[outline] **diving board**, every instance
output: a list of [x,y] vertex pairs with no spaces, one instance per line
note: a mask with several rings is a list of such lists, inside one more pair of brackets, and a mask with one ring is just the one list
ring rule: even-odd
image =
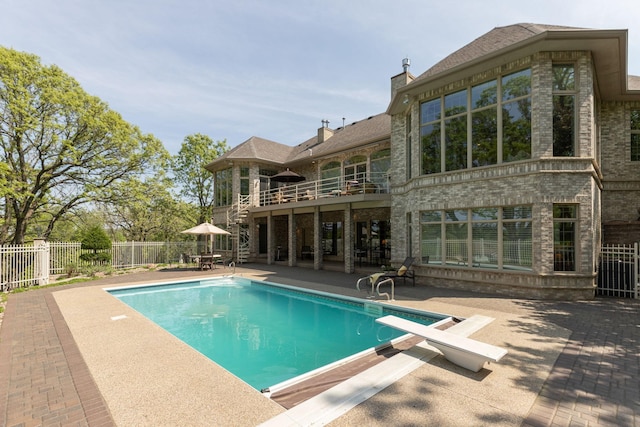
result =
[[469,338],[444,331],[391,315],[376,319],[376,322],[397,329],[425,338],[428,344],[440,350],[446,359],[464,368],[477,372],[483,367],[485,362],[497,362],[507,354],[507,350],[490,344],[485,343]]

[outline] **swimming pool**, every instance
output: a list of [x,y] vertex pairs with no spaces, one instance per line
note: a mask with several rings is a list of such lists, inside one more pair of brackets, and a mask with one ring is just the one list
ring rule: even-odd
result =
[[400,331],[377,324],[375,318],[391,314],[425,324],[433,324],[446,316],[396,308],[374,302],[238,277],[226,277],[212,279],[107,290],[111,294],[258,390],[265,389],[357,353],[390,341],[403,335]]

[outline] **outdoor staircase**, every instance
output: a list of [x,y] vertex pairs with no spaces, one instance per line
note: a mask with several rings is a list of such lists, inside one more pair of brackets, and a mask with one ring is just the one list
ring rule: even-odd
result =
[[237,200],[227,211],[227,227],[232,233],[231,237],[234,242],[235,240],[236,256],[235,263],[243,263],[248,261],[249,255],[249,240],[250,236],[248,223],[246,222],[248,215],[248,210],[251,205],[250,196],[239,194]]

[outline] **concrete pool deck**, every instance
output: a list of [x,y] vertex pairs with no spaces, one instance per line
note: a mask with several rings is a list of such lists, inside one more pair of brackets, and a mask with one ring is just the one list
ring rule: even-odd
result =
[[[633,300],[598,299],[584,302],[563,302],[514,299],[420,286],[397,288],[395,304],[464,317],[480,314],[496,319],[471,337],[509,349],[509,353],[500,363],[488,365],[477,374],[457,367],[422,345],[392,359],[396,365],[417,365],[367,400],[352,408],[340,405],[340,398],[368,392],[366,380],[354,381],[286,411],[103,291],[104,287],[205,277],[230,272],[221,269],[210,272],[171,270],[116,276],[84,283],[41,289],[10,296],[0,331],[0,412],[4,426],[74,425],[103,426],[160,425],[301,425],[310,420],[296,414],[318,412],[317,425],[478,425],[514,426],[579,425],[640,425],[640,304]],[[237,270],[235,274],[352,296],[365,296],[354,289],[358,274],[250,264]],[[374,367],[368,378],[382,378],[392,365]],[[329,419],[322,416],[334,409]]]

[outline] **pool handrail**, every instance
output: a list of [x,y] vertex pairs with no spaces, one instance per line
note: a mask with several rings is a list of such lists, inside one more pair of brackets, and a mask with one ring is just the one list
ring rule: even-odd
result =
[[[395,284],[392,278],[387,278],[378,282],[376,288],[376,292],[379,296],[383,296],[384,294],[387,298],[387,301],[392,300],[390,301],[395,301],[395,295],[394,297],[395,291],[394,292]],[[387,283],[387,282],[391,282],[391,299],[389,299],[389,294],[385,292],[384,293],[380,293],[380,289],[379,289],[381,285]]]

